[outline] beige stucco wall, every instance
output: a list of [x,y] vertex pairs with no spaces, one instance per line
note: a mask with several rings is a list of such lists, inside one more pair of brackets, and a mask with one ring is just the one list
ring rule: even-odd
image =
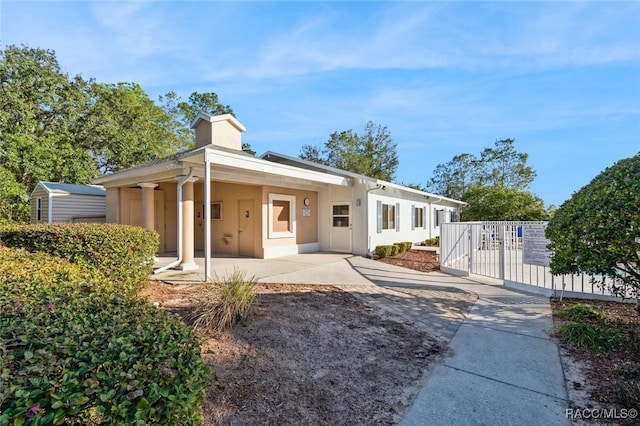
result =
[[200,147],[211,144],[237,150],[241,150],[242,143],[241,138],[241,131],[239,130],[227,121],[216,121],[212,123],[207,121],[202,120],[195,126],[196,138],[196,147]]
[[[222,220],[211,220],[211,240],[213,253],[233,256],[237,256],[239,252],[239,212],[238,207],[240,200],[253,200],[253,231],[251,232],[253,240],[253,255],[258,258],[263,256],[261,235],[262,235],[261,207],[260,203],[262,194],[261,187],[256,186],[213,181],[211,185],[211,202],[222,202]],[[204,185],[201,181],[195,184],[195,250],[204,250]]]
[[[119,193],[119,213],[120,219],[119,223],[129,225],[142,226],[142,193],[141,188],[120,188]],[[154,227],[160,238],[159,253],[163,253],[168,251],[166,245],[165,220],[165,208],[164,191],[160,189],[154,191],[155,210],[154,223]]]
[[[264,186],[262,189],[263,221],[264,227],[263,236],[265,243],[265,247],[269,247],[313,243],[318,242],[318,218],[320,212],[318,202],[318,196],[317,192],[313,191],[298,190],[272,186]],[[268,212],[269,198],[269,194],[291,195],[295,197],[296,236],[291,238],[276,238],[270,239],[268,234],[269,218]],[[312,215],[307,217],[303,216],[303,209],[310,209]],[[304,198],[309,198],[310,202],[309,206],[305,206],[303,202]]]
[[106,188],[106,223],[120,223],[120,204],[119,200],[120,194],[120,188]]

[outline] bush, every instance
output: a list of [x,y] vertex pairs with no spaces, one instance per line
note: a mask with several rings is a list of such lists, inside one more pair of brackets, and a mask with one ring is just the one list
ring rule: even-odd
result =
[[589,304],[579,303],[563,309],[556,314],[561,319],[572,321],[583,322],[604,323],[606,318],[604,314]]
[[169,424],[184,425],[199,424],[207,369],[201,360],[199,343],[192,330],[177,318],[139,299],[129,298],[109,288],[109,282],[92,271],[64,260],[37,253],[0,247],[0,421],[0,425],[17,424],[37,425],[52,424],[84,425],[89,424]]
[[43,225],[12,225],[0,227],[0,241],[8,247],[23,248],[31,252],[42,251],[67,260],[75,264],[98,271],[106,277],[121,286],[121,291],[128,294],[137,294],[143,287],[144,283],[152,271],[154,256],[158,248],[159,240],[157,233],[139,227],[111,224],[45,224]]
[[583,323],[579,322],[570,321],[561,325],[558,329],[557,333],[568,345],[579,348],[586,348],[606,351],[619,344],[618,336],[612,331],[597,325]]
[[255,291],[256,281],[254,277],[247,279],[245,272],[235,269],[232,274],[221,279],[216,278],[213,282],[205,284],[206,288],[200,300],[196,302],[193,312],[190,318],[193,322],[194,328],[204,327],[219,331],[230,328],[238,322],[246,319],[252,308],[257,302]]
[[438,236],[436,237],[427,239],[425,242],[425,245],[428,246],[435,246],[435,247],[439,246],[439,238]]
[[400,243],[404,246],[404,250],[402,251],[407,251],[411,249],[413,245],[413,243],[411,242],[405,241]]
[[376,256],[379,258],[384,258],[392,255],[392,250],[393,252],[394,246],[392,245],[378,245],[380,246],[376,246],[375,251]]
[[403,252],[404,251],[404,247],[402,243],[394,243],[393,245],[396,249],[396,254],[399,254]]

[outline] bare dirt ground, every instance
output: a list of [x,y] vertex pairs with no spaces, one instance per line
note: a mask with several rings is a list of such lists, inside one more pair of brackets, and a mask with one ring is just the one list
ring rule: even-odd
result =
[[[561,342],[561,353],[569,397],[572,403],[570,408],[579,409],[617,410],[620,415],[622,409],[640,411],[640,318],[633,308],[635,304],[589,300],[565,299],[562,302],[552,299],[552,308],[554,315],[560,310],[578,303],[586,303],[599,309],[605,314],[607,324],[617,335],[618,345],[606,352],[588,349],[575,349]],[[621,418],[603,421],[583,419],[573,424],[638,424],[638,417],[634,418]],[[554,317],[555,326],[559,326],[563,321]]]
[[[273,284],[259,284],[259,304],[248,321],[224,333],[198,332],[203,340],[203,358],[212,370],[208,383],[204,408],[205,424],[244,424],[385,425],[398,423],[418,389],[425,374],[439,357],[444,348],[424,333],[383,317],[347,293],[330,286],[312,286]],[[201,286],[187,285],[172,286],[158,282],[150,282],[143,294],[151,302],[160,302],[165,309],[183,315],[188,312]]]
[[437,259],[435,251],[412,249],[403,253],[393,256],[380,259],[378,261],[424,272],[431,272],[439,269],[439,263]]

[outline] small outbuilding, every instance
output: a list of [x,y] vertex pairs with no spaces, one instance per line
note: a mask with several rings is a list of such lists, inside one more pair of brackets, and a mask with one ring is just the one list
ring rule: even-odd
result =
[[106,219],[106,191],[102,186],[49,182],[39,181],[30,195],[31,213],[31,223],[104,223]]

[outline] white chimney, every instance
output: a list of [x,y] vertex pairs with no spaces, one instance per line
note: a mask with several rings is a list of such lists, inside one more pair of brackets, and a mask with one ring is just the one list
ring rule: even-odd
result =
[[208,145],[214,145],[241,151],[242,149],[242,134],[246,129],[232,114],[226,114],[217,116],[213,116],[203,113],[199,113],[194,119],[191,124],[191,128],[195,129],[196,139],[196,148]]

